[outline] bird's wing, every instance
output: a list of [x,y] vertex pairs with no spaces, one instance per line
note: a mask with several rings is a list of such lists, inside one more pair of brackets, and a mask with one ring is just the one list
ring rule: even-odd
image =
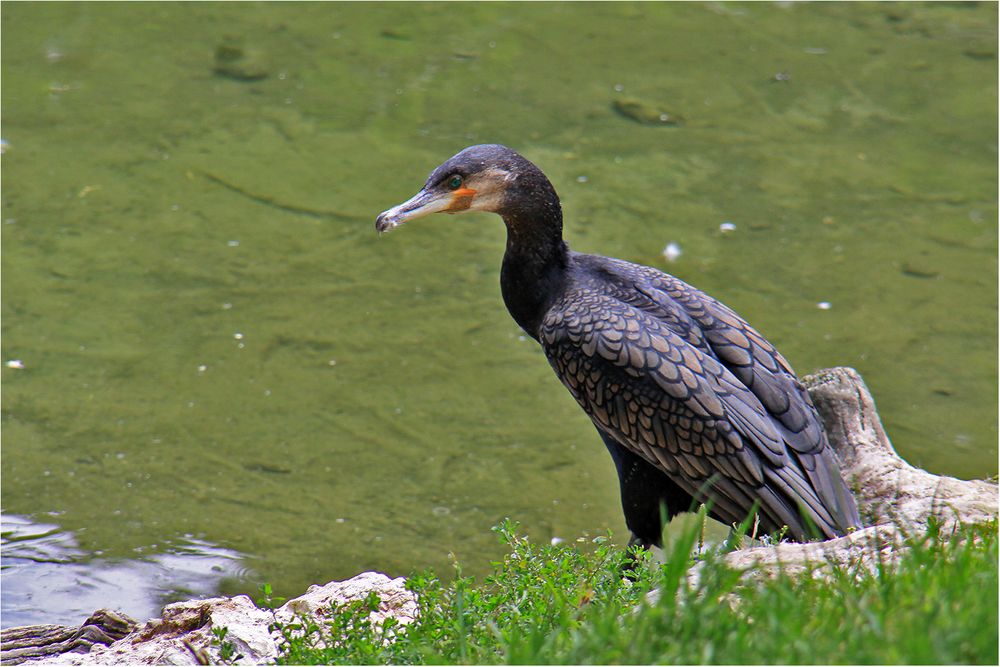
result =
[[713,497],[717,513],[728,521],[741,522],[756,499],[775,525],[802,526],[796,503],[801,501],[824,529],[836,524],[795,461],[790,461],[783,436],[758,398],[712,355],[694,346],[652,314],[607,294],[583,289],[570,295],[549,311],[540,328],[541,345],[558,376],[600,429],[656,466],[696,498]]
[[[759,333],[727,306],[678,279],[648,267],[642,267],[645,280],[635,284],[635,289],[649,299],[649,307],[666,312],[679,307],[695,323],[707,346],[718,359],[761,403],[778,426],[785,444],[800,454],[819,454],[826,446],[826,439],[810,397],[783,356]],[[805,456],[802,463],[811,469],[812,457]]]
[[[782,355],[758,332],[727,306],[676,278],[648,267],[641,267],[642,279],[634,285],[636,291],[648,297],[654,308],[681,308],[691,319],[703,336],[709,350],[764,406],[808,484],[831,512],[841,533],[851,526],[861,525],[856,504],[840,475],[839,467],[810,396]],[[777,469],[771,473],[785,478],[785,482],[791,484],[791,473],[786,469]]]

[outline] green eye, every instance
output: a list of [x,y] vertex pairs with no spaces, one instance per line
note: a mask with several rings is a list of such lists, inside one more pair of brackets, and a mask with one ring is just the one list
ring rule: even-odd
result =
[[462,186],[463,180],[460,175],[453,175],[448,181],[448,187],[452,190],[456,190]]

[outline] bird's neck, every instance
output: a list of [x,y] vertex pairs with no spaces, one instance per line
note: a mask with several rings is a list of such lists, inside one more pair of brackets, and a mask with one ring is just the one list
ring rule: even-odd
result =
[[501,289],[505,304],[515,321],[533,338],[538,339],[539,326],[545,314],[564,288],[569,257],[569,250],[562,237],[562,215],[557,197],[531,210],[503,211],[502,216],[507,228],[507,243],[501,271]]

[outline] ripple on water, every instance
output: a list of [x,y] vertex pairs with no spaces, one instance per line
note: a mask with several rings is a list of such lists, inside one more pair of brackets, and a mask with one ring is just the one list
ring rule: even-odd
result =
[[81,623],[96,609],[108,607],[124,612],[140,621],[159,616],[163,605],[175,600],[217,595],[222,579],[247,579],[250,573],[243,564],[243,554],[190,536],[182,536],[163,551],[132,559],[108,559],[81,549],[74,534],[54,524],[36,523],[24,516],[4,514],[0,519],[2,530],[0,545],[0,582],[3,592],[0,602],[0,624],[3,628],[44,623],[75,625]]

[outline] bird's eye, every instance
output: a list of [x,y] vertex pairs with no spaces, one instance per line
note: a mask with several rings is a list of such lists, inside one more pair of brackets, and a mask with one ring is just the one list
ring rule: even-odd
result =
[[452,190],[456,190],[462,186],[463,180],[461,176],[456,174],[449,178],[447,185]]

